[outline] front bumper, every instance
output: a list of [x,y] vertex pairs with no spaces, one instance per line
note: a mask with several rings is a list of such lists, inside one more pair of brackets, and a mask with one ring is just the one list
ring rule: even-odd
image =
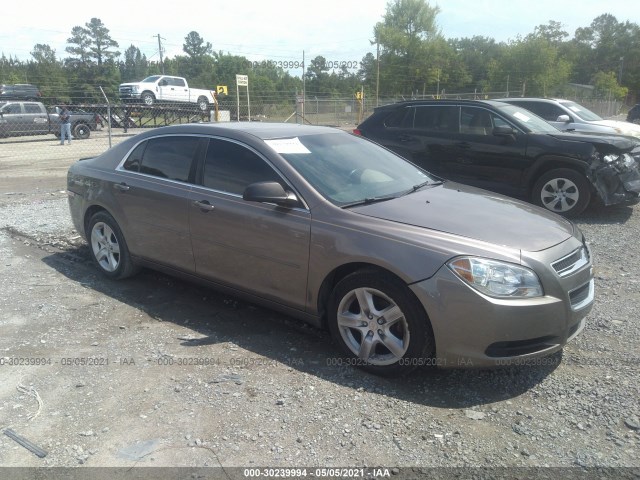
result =
[[[569,275],[561,278],[549,265],[566,254],[554,247],[553,252],[546,252],[528,262],[540,277],[545,293],[543,297],[523,299],[499,299],[485,296],[466,284],[446,267],[441,268],[434,277],[409,286],[424,306],[432,326],[436,345],[436,364],[442,368],[486,367],[516,364],[532,364],[562,349],[565,344],[579,334],[585,326],[585,318],[592,308],[594,299],[593,269],[590,261]],[[546,266],[546,271],[541,275],[540,269]]]
[[617,204],[632,203],[640,198],[640,163],[636,158],[636,161],[629,165],[625,165],[619,162],[608,164],[597,164],[592,167],[588,175],[598,194],[603,203],[607,206]]

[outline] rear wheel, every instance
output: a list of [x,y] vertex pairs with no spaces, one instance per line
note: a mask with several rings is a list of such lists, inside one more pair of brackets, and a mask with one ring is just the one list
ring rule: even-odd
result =
[[106,276],[113,279],[122,279],[131,276],[137,272],[136,266],[132,263],[127,245],[123,235],[117,223],[109,213],[102,211],[93,215],[89,221],[88,227],[89,237],[88,239],[90,246],[93,261]]
[[74,126],[73,130],[73,134],[74,138],[81,139],[85,139],[89,138],[90,134],[90,130],[89,126],[83,123],[79,123]]
[[197,103],[198,107],[201,111],[206,112],[209,108],[209,103],[206,97],[202,96],[200,98],[199,96]]
[[538,179],[533,188],[532,195],[532,202],[549,210],[567,217],[572,217],[581,213],[588,205],[591,199],[591,192],[589,183],[585,176],[574,170],[566,168],[562,168],[548,171]]
[[345,364],[356,365],[374,374],[385,376],[398,376],[406,374],[419,365],[433,365],[432,359],[435,353],[433,334],[424,310],[418,301],[404,284],[389,275],[373,270],[362,270],[347,276],[336,285],[329,303],[328,317],[330,330],[334,340],[347,357]]

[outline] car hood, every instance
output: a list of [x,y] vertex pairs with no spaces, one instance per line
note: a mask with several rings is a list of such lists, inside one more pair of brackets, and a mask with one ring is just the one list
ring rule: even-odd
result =
[[533,205],[494,193],[452,182],[446,182],[441,185],[431,187],[394,199],[353,208],[354,212],[372,217],[475,239],[481,241],[531,252],[544,250],[565,241],[574,234],[573,224],[560,216]]
[[640,125],[635,124],[623,121],[607,120],[603,120],[599,121],[588,122],[593,125],[600,125],[610,127],[615,129],[617,134],[638,137],[640,138]]
[[590,132],[580,132],[572,131],[566,132],[556,132],[549,134],[556,138],[561,140],[578,141],[582,141],[591,143],[595,145],[605,145],[613,147],[622,151],[630,151],[638,146],[638,141],[624,136],[620,136],[613,134]]

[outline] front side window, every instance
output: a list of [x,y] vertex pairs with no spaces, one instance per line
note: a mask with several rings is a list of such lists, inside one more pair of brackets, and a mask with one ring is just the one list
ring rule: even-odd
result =
[[12,104],[8,104],[2,109],[3,113],[13,114],[17,114],[21,113],[21,109],[20,104],[16,103]]
[[243,146],[233,142],[219,139],[210,139],[205,160],[202,182],[204,186],[215,190],[238,195],[242,195],[247,186],[255,182],[275,181],[285,186],[281,178],[269,164],[254,152]]
[[[153,138],[148,141],[140,162],[139,172],[158,177],[184,182],[190,181],[190,174],[192,165],[200,139],[199,137],[185,136],[165,136],[163,137]],[[124,168],[134,170],[135,160],[130,157],[125,164]],[[127,164],[131,158],[130,168],[127,168]],[[138,149],[131,153],[132,155],[136,153]]]

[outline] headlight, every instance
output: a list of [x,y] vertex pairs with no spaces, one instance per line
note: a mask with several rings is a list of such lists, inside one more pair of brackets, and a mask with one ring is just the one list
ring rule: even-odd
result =
[[531,269],[513,264],[475,257],[459,257],[448,262],[447,266],[459,277],[468,284],[482,293],[492,297],[506,298],[538,297],[544,295],[543,290],[537,275]]
[[619,166],[630,168],[634,165],[635,161],[633,157],[626,153],[624,154],[608,154],[602,156],[602,162],[609,164],[615,163]]

